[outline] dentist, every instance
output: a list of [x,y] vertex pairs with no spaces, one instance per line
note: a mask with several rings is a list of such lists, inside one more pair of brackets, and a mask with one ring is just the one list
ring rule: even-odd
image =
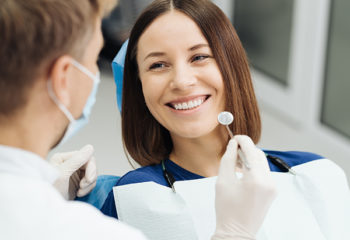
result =
[[[92,190],[96,181],[96,169],[92,146],[87,146],[76,152],[55,155],[49,164],[45,159],[50,149],[64,142],[86,123],[94,103],[99,81],[99,72],[96,62],[104,41],[100,30],[101,20],[115,5],[114,0],[0,0],[0,7],[0,193],[0,239],[85,239],[146,239],[139,231],[113,219],[102,215],[96,208],[80,202],[67,201],[86,194]],[[216,191],[217,229],[213,239],[253,239],[274,197],[274,187],[270,184],[261,186],[253,181],[244,182],[236,179],[234,171],[237,154],[237,141],[231,140],[223,157]],[[252,171],[252,181],[257,177],[271,182],[267,171]],[[250,205],[246,205],[246,199],[260,199]],[[257,150],[247,146],[247,155]],[[255,159],[261,163],[264,155],[258,155]],[[249,191],[245,191],[245,184],[249,184]]]
[[[146,239],[139,231],[104,216],[96,209],[86,204],[66,200],[85,195],[92,190],[96,181],[96,170],[92,146],[87,146],[76,152],[54,155],[50,164],[44,160],[50,149],[65,141],[85,124],[94,102],[99,80],[99,71],[96,63],[103,41],[100,27],[102,18],[115,4],[115,0],[86,0],[82,1],[66,0],[1,0],[0,5],[0,155],[0,239],[110,239],[114,237],[118,239]],[[56,191],[54,185],[61,191]]]

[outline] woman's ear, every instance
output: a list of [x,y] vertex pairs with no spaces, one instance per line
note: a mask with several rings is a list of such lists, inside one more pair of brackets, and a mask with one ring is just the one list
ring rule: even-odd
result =
[[49,79],[51,80],[52,84],[52,89],[57,98],[63,105],[67,106],[71,103],[69,87],[70,89],[69,82],[69,78],[71,66],[71,57],[66,55],[63,56],[59,57],[54,63],[51,69],[51,71]]

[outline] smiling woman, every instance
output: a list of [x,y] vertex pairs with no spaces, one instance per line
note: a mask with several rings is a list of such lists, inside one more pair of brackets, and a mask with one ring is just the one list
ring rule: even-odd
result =
[[[148,108],[153,117],[158,121],[158,123],[168,130],[175,145],[177,141],[183,142],[189,139],[199,138],[203,136],[209,136],[213,139],[221,140],[222,136],[215,117],[204,117],[207,116],[216,116],[225,109],[224,89],[222,76],[208,44],[200,30],[193,20],[182,13],[175,10],[161,16],[151,24],[143,34],[139,40],[137,48],[137,61],[139,68],[139,76],[141,81],[143,94]],[[153,54],[156,50],[159,54]],[[157,39],[152,39],[157,35]],[[181,40],[177,36],[182,36]]]
[[122,126],[124,143],[130,155],[142,166],[159,163],[173,151],[175,142],[174,137],[185,137],[194,139],[201,136],[217,135],[211,142],[221,142],[215,153],[216,158],[226,145],[221,137],[217,136],[219,128],[217,124],[216,117],[219,112],[225,110],[232,112],[235,117],[235,124],[230,126],[235,134],[242,134],[250,136],[256,144],[259,140],[261,131],[260,117],[252,85],[249,69],[245,52],[237,35],[230,21],[218,7],[210,1],[201,0],[197,1],[156,1],[145,10],[136,23],[130,36],[128,49],[125,64],[125,77],[123,99]]
[[[217,175],[221,158],[229,139],[225,127],[216,122],[218,114],[223,111],[230,111],[235,117],[235,123],[229,126],[234,134],[248,135],[256,144],[259,140],[261,131],[260,117],[250,75],[248,63],[244,49],[230,21],[220,9],[209,0],[184,0],[180,1],[164,0],[157,0],[150,5],[137,20],[131,32],[125,62],[122,111],[122,121],[123,141],[128,152],[134,160],[144,167],[131,172],[122,177],[116,185],[122,185],[140,182],[153,181],[163,185],[170,186],[163,175],[161,163],[170,171],[176,181],[202,178]],[[112,192],[101,210],[108,215],[117,217]]]

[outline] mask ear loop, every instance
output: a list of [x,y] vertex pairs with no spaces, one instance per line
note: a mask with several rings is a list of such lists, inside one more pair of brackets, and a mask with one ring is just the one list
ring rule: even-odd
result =
[[98,71],[95,76],[90,70],[89,70],[84,66],[77,61],[73,59],[72,60],[72,64],[79,70],[83,73],[90,77],[94,82],[98,83],[100,80],[99,81],[100,72]]
[[68,119],[70,122],[74,122],[75,120],[71,113],[68,110],[58,99],[54,93],[52,86],[52,82],[50,78],[47,82],[48,93],[51,98],[54,102],[64,114]]

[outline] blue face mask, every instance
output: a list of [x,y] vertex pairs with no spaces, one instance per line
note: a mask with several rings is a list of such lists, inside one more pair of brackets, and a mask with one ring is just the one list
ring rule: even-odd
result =
[[48,82],[48,93],[51,98],[70,121],[65,133],[59,144],[60,145],[64,143],[74,135],[84,126],[88,123],[89,117],[91,113],[92,108],[96,101],[96,97],[98,86],[100,82],[100,74],[98,71],[95,75],[85,67],[78,62],[72,59],[72,64],[79,70],[85,74],[91,79],[93,80],[93,85],[92,90],[88,98],[81,115],[78,119],[74,119],[73,115],[69,111],[58,99],[54,93],[52,89],[52,84],[50,79]]

